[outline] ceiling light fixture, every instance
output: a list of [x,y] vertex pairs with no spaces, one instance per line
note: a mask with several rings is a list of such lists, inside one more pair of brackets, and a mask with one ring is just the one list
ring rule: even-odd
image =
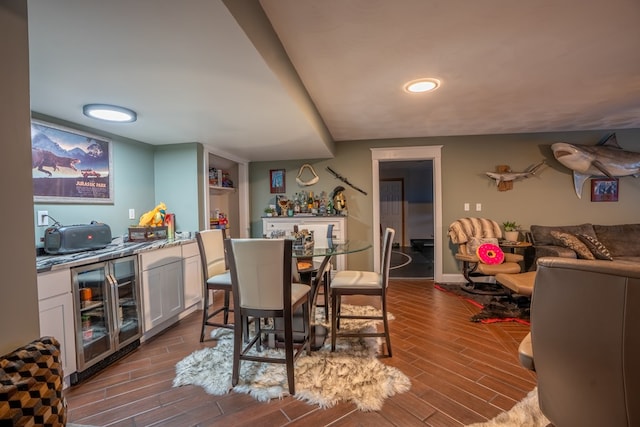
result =
[[83,113],[88,117],[111,122],[135,122],[137,119],[137,114],[132,110],[122,107],[105,104],[88,104],[83,106]]
[[440,86],[440,81],[436,79],[430,78],[421,79],[415,80],[409,82],[404,85],[404,91],[411,93],[417,93],[428,92],[432,91],[436,89]]

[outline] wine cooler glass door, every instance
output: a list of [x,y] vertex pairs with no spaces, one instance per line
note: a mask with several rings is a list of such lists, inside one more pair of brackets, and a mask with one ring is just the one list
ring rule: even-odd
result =
[[140,337],[142,330],[141,326],[140,303],[137,268],[137,257],[133,256],[113,261],[112,268],[113,288],[115,312],[114,315],[117,328],[117,334],[116,339],[118,348]]
[[73,269],[73,276],[75,293],[76,315],[77,326],[76,331],[77,355],[78,369],[81,371],[102,359],[113,351],[111,313],[111,303],[110,290],[108,284],[106,263],[98,263],[93,265]]

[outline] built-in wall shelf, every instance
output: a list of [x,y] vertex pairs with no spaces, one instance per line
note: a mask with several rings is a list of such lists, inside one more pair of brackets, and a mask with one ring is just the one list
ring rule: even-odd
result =
[[209,188],[211,194],[225,194],[234,192],[236,189],[233,187],[225,187],[210,185]]

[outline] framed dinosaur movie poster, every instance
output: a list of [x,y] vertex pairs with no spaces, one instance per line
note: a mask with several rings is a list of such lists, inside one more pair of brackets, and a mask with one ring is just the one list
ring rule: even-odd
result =
[[34,197],[34,202],[110,204],[114,201],[113,188],[112,148],[110,139],[32,119],[31,127],[32,147],[32,170]]

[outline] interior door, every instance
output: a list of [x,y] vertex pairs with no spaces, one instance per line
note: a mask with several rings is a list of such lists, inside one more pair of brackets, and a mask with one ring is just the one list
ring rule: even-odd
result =
[[396,232],[394,239],[394,243],[399,242],[401,246],[406,246],[404,242],[404,181],[401,179],[385,179],[380,181],[380,220],[382,231],[387,227],[395,228]]

